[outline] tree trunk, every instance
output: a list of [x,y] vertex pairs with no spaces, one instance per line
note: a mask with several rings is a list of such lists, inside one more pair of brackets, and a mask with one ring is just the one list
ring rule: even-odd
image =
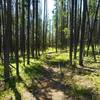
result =
[[28,11],[27,14],[28,12],[27,18],[28,16],[27,23],[27,64],[31,63],[30,62],[30,0],[27,1],[28,5]]
[[16,12],[15,25],[15,33],[16,43],[15,41],[16,45],[15,48],[16,46],[15,52],[16,64],[16,73],[19,78],[19,54],[18,53],[19,49],[19,45],[18,32],[18,0],[16,0]]
[[83,0],[83,16],[81,29],[80,40],[80,46],[79,59],[79,64],[82,65],[83,65],[83,55],[84,45],[84,41],[85,29],[86,15],[86,6],[87,0]]
[[74,0],[71,1],[71,5],[70,18],[70,55],[69,53],[70,57],[70,63],[72,66],[72,58],[73,46],[73,24],[74,12]]

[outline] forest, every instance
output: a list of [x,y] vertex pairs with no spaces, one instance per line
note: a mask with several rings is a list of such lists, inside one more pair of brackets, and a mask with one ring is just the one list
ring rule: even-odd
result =
[[100,100],[100,0],[0,0],[0,100]]

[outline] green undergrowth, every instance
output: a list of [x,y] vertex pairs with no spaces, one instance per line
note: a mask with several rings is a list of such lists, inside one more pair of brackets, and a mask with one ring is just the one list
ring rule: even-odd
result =
[[[21,100],[22,97],[23,99],[23,93],[32,85],[33,85],[35,88],[37,83],[32,84],[32,82],[34,78],[37,78],[42,77],[43,72],[43,68],[42,64],[43,66],[43,61],[41,60],[34,59],[30,59],[30,65],[27,65],[26,62],[24,67],[23,60],[22,58],[19,58],[19,63],[20,61],[19,66],[20,78],[18,78],[16,77],[16,73],[15,68],[12,68],[15,67],[16,67],[16,65],[13,58],[11,61],[11,64],[13,67],[11,67],[11,80],[9,81],[5,84],[2,77],[1,79],[0,77],[0,86],[1,84],[0,91],[0,100],[6,100],[10,99],[15,100]],[[1,65],[0,74],[1,72],[3,76],[3,65]]]
[[[65,52],[57,52],[59,53],[54,53],[45,55],[45,61],[47,61],[47,64],[51,67],[58,67],[60,66],[66,75],[67,72],[72,72],[70,73],[74,75],[70,75],[71,77],[71,78],[69,78],[69,81],[72,78],[74,81],[74,83],[72,80],[70,84],[72,84],[73,90],[74,90],[76,94],[83,95],[90,95],[88,94],[90,93],[92,97],[93,98],[100,96],[100,55],[96,55],[96,60],[98,61],[94,61],[93,57],[92,55],[86,56],[85,54],[84,61],[84,66],[80,66],[78,65],[79,61],[78,62],[79,53],[77,53],[77,59],[75,60],[73,60],[73,66],[70,66],[69,63],[69,53]],[[64,81],[68,80],[69,75],[68,77],[66,77]]]
[[[66,85],[70,85],[72,88],[72,92],[77,96],[86,96],[92,98],[91,100],[95,100],[100,94],[100,56],[98,55],[96,55],[97,59],[96,63],[91,55],[87,57],[86,55],[84,58],[84,66],[79,66],[78,63],[78,53],[77,58],[76,60],[73,60],[73,66],[70,66],[69,59],[69,53],[59,51],[57,54],[53,48],[53,52],[48,52],[52,49],[51,47],[49,51],[48,49],[45,53],[38,58],[40,59],[30,59],[30,65],[27,65],[26,62],[24,67],[23,60],[20,56],[19,62],[20,72],[20,76],[19,80],[16,76],[16,73],[14,68],[11,68],[11,72],[12,77],[10,81],[7,83],[2,84],[0,83],[2,86],[0,90],[0,100],[6,100],[10,98],[11,98],[14,100],[19,100],[22,98],[24,98],[23,95],[25,92],[26,91],[30,91],[30,93],[41,88],[40,81],[43,78],[48,76],[50,75],[46,71],[43,65],[48,66],[51,68],[55,68],[60,69],[64,73],[64,77],[63,77],[61,82]],[[52,77],[56,80],[61,80],[58,78],[61,78],[56,76],[60,74],[59,73],[59,72],[51,74],[52,76],[49,77]],[[11,65],[15,67],[16,67],[15,61],[13,58],[11,61]],[[1,63],[0,68],[0,73],[3,74],[3,67]],[[0,77],[1,81],[3,78]],[[97,100],[99,100],[98,98]],[[54,77],[53,75],[54,74]]]

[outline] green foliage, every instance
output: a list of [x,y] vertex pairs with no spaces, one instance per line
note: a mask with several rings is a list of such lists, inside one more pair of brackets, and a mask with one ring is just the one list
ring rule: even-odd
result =
[[[5,91],[0,92],[0,99],[3,100],[3,98],[8,98],[9,96],[15,100],[17,97],[17,99],[21,97],[21,98],[25,98],[23,96],[23,94],[26,90],[33,91],[40,89],[41,86],[39,82],[40,82],[41,79],[47,77],[51,77],[54,79],[59,75],[59,71],[54,74],[50,75],[46,70],[44,66],[46,63],[46,66],[48,66],[52,68],[56,68],[58,71],[61,66],[61,71],[63,72],[65,77],[63,77],[62,82],[63,83],[66,85],[68,85],[73,88],[71,90],[73,94],[75,94],[76,97],[80,96],[87,97],[88,99],[89,95],[91,97],[92,95],[95,96],[94,93],[100,93],[100,79],[99,81],[100,75],[100,70],[96,70],[97,68],[99,69],[100,67],[99,62],[100,58],[98,55],[97,58],[98,58],[96,63],[95,61],[93,64],[93,59],[91,59],[91,56],[85,57],[84,60],[84,67],[80,67],[77,65],[70,66],[69,63],[68,58],[69,60],[69,55],[67,52],[59,51],[57,52],[59,53],[55,53],[55,49],[53,48],[48,48],[45,54],[41,55],[40,59],[36,60],[37,59],[30,59],[30,65],[23,66],[22,58],[20,58],[20,79],[15,78],[17,77],[12,77],[12,79],[6,84]],[[11,65],[15,66],[15,63],[13,58]],[[13,68],[13,75],[15,75],[15,72]],[[58,80],[60,77],[61,76],[58,76]],[[1,73],[3,71],[1,70],[0,70]],[[78,54],[77,56],[79,56]],[[77,60],[76,61],[77,63]],[[2,68],[2,65],[1,66]]]
[[95,13],[96,9],[96,4],[95,0],[91,0],[88,5],[89,5],[89,11],[90,15],[93,15]]
[[64,30],[63,30],[65,34],[65,36],[68,40],[70,36],[70,32],[69,28],[64,28]]

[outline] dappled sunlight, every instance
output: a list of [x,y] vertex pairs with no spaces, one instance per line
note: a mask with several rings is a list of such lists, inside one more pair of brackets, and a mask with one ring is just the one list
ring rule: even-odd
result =
[[[76,99],[74,98],[80,99],[85,98],[83,99],[89,98],[89,99],[98,97],[99,90],[100,85],[99,76],[95,76],[98,75],[96,70],[93,66],[93,70],[92,71],[92,67],[80,66],[75,66],[77,65],[70,66],[70,63],[66,60],[64,60],[68,58],[65,56],[69,54],[65,53],[61,53],[63,54],[57,53],[52,53],[50,54],[46,54],[42,55],[40,60],[30,60],[30,65],[27,65],[20,70],[23,70],[21,74],[20,73],[21,77],[20,76],[19,81],[16,81],[16,78],[13,78],[11,82],[10,80],[10,85],[12,97],[10,98],[13,98],[15,94],[15,98],[19,100],[21,99],[21,98],[26,100],[27,98],[36,99],[47,99],[56,98],[56,97],[68,99],[72,98],[72,100]],[[97,95],[97,96],[94,94],[95,92]],[[93,64],[95,65],[96,64],[92,63]],[[98,68],[96,66],[94,67]],[[6,92],[3,93],[6,94]],[[43,60],[42,58],[43,55]],[[87,63],[88,65],[88,60]],[[63,77],[62,75],[63,72]],[[62,57],[63,55],[63,59]],[[86,57],[85,59],[87,59]],[[98,93],[97,91],[98,89]]]
[[100,28],[100,0],[0,0],[0,100],[100,100]]

